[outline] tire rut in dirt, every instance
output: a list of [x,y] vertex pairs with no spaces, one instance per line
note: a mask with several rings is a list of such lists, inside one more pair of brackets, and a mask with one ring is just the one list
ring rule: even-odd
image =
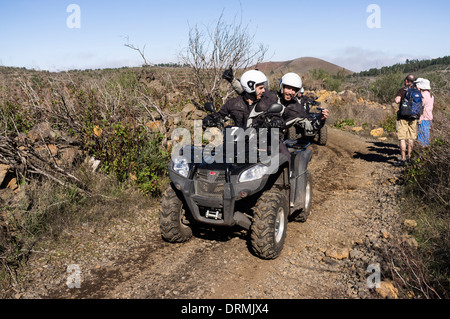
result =
[[[147,243],[123,254],[114,264],[96,269],[92,269],[86,278],[82,277],[81,289],[69,289],[64,284],[64,288],[50,291],[45,298],[54,299],[100,299],[123,298],[141,299],[178,298],[199,298],[203,296],[204,288],[212,285],[216,282],[219,270],[225,260],[223,251],[228,250],[230,254],[235,250],[242,250],[242,246],[247,248],[246,235],[233,235],[225,236],[219,230],[218,234],[210,234],[205,238],[193,237],[191,241],[184,243],[169,243],[163,240],[159,233],[154,234]],[[226,259],[233,258],[228,255]],[[210,292],[208,287],[205,292]]]
[[345,178],[345,173],[347,173],[347,168],[350,158],[343,153],[336,150],[329,144],[326,146],[322,146],[323,149],[319,150],[315,150],[314,162],[310,166],[313,175],[314,187],[315,187],[314,191],[318,191],[320,193],[329,193],[334,191],[339,188],[342,188],[343,182]]
[[207,239],[194,237],[191,241],[181,244],[172,244],[171,254],[163,258],[158,258],[157,262],[144,270],[130,282],[123,285],[120,290],[132,292],[127,297],[138,299],[156,299],[161,298],[165,299],[188,298],[205,298],[213,291],[212,287],[216,284],[218,280],[225,278],[224,272],[227,265],[227,260],[231,259],[235,256],[237,251],[241,251],[246,242],[239,238],[234,237],[227,240],[219,235],[218,238],[211,236]]
[[149,238],[148,242],[124,253],[123,255],[117,258],[118,261],[106,267],[95,268],[90,270],[87,276],[83,276],[83,268],[81,276],[82,280],[81,287],[77,289],[70,289],[66,287],[59,289],[50,291],[46,297],[50,299],[71,298],[77,299],[82,298],[96,298],[94,299],[108,298],[111,291],[118,285],[131,280],[142,270],[152,266],[158,259],[165,258],[173,253],[172,246],[168,243],[162,241],[160,234],[155,234]]

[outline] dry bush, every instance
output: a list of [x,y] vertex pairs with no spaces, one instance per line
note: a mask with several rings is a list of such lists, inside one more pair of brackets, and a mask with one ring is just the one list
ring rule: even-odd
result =
[[[437,132],[433,132],[433,136],[431,146],[419,149],[417,157],[407,173],[407,178],[411,182],[407,190],[416,196],[421,200],[428,204],[436,203],[450,210],[450,142],[448,138],[448,132],[450,126],[447,122],[440,127],[434,123]],[[438,135],[440,130],[446,133],[445,137]]]
[[222,77],[223,71],[231,67],[235,70],[244,70],[250,66],[262,62],[268,49],[262,45],[255,46],[253,36],[249,34],[248,27],[242,25],[242,22],[238,22],[234,21],[229,24],[225,23],[221,14],[214,27],[207,27],[201,28],[196,25],[190,29],[188,47],[181,53],[180,58],[183,64],[189,65],[192,71],[192,87],[196,93],[198,98],[203,102],[209,101],[223,104],[233,92],[231,88],[226,83],[224,88]]
[[416,148],[416,155],[412,165],[408,167],[405,173],[404,201],[401,208],[403,217],[416,220],[418,225],[411,233],[418,242],[418,249],[406,249],[399,246],[390,256],[393,266],[399,267],[402,271],[395,271],[396,278],[406,289],[412,289],[418,298],[450,298],[450,186],[450,141],[448,133],[450,129],[449,115],[444,111],[437,109],[434,113],[435,119],[432,128],[432,142],[430,146]]
[[327,106],[330,110],[330,115],[327,123],[336,123],[343,120],[349,119],[353,120],[355,126],[361,126],[371,128],[380,126],[386,119],[386,117],[390,115],[389,111],[383,109],[379,107],[375,108],[363,104],[357,103],[338,103]]
[[430,271],[429,260],[425,260],[421,251],[409,246],[402,238],[390,243],[390,247],[383,252],[383,257],[390,272],[390,275],[403,298],[412,299],[446,299],[450,297],[448,283],[440,276],[436,277],[436,273]]
[[406,77],[401,73],[390,73],[379,76],[369,87],[369,90],[372,94],[373,99],[381,103],[386,103],[391,104],[393,101],[399,89],[404,86],[403,79]]
[[[131,69],[53,73],[18,70],[11,74],[8,68],[8,77],[0,73],[0,162],[13,168],[20,185],[20,192],[11,198],[1,199],[0,222],[0,284],[2,289],[7,286],[17,284],[16,270],[24,263],[38,240],[43,236],[58,236],[66,229],[83,222],[90,221],[100,223],[129,212],[129,208],[151,199],[144,194],[158,195],[165,186],[168,154],[161,146],[164,138],[166,115],[160,106],[163,101],[146,81],[141,81],[139,72]],[[56,134],[51,143],[74,146],[86,157],[95,156],[102,161],[99,172],[94,174],[91,168],[76,166],[63,166],[37,152],[35,147],[37,142],[45,148],[51,141],[43,137],[32,142],[28,134],[32,127],[45,122]],[[161,131],[152,131],[147,124],[159,121]]]
[[[69,143],[77,145],[88,155],[94,156],[102,162],[102,168],[108,173],[113,173],[122,181],[126,180],[129,174],[136,175],[145,192],[158,195],[160,180],[166,175],[164,161],[168,158],[168,154],[161,146],[165,141],[167,114],[163,111],[160,103],[167,103],[154,95],[152,87],[140,81],[140,73],[131,69],[124,70],[93,72],[87,71],[52,74],[40,73],[16,77],[16,94],[9,94],[10,84],[2,95],[0,112],[5,120],[0,124],[5,136],[16,137],[20,134],[26,134],[35,123],[48,122],[55,131],[65,132],[63,138]],[[153,122],[152,129],[148,125]]]
[[306,73],[301,75],[303,83],[303,85],[306,91],[307,90],[316,91],[324,89],[324,87],[322,79],[317,79],[312,72],[308,72]]
[[405,298],[430,299],[448,299],[450,295],[450,180],[450,141],[448,133],[450,129],[449,114],[437,108],[434,113],[435,120],[432,127],[432,142],[430,146],[422,147],[417,145],[413,162],[404,172],[404,184],[400,209],[399,221],[402,222],[406,219],[411,219],[417,222],[417,227],[402,226],[404,234],[392,241],[389,248],[384,251],[384,257],[388,264],[393,279]]

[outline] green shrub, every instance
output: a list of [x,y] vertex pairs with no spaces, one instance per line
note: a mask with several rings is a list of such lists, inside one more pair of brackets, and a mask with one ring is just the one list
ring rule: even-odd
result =
[[26,133],[32,128],[34,124],[34,120],[29,111],[17,103],[10,101],[6,101],[4,105],[0,106],[0,113],[2,120],[0,127],[2,131],[10,131],[14,132],[18,131],[20,133],[24,132]]
[[162,135],[158,134],[154,134],[153,138],[149,140],[146,146],[144,146],[137,159],[135,173],[137,178],[138,186],[145,194],[156,195],[160,195],[165,187],[166,179],[168,173],[167,170],[167,165],[170,159],[170,155],[169,152],[161,148]]
[[312,79],[312,80],[321,82],[324,89],[330,91],[339,91],[343,81],[345,77],[345,73],[344,72],[340,72],[339,71],[337,75],[334,75],[322,69],[312,69],[314,70],[310,70],[309,74]]
[[408,183],[407,191],[422,200],[427,204],[440,204],[447,208],[450,202],[450,193],[447,186],[450,185],[450,160],[450,143],[442,138],[435,138],[429,147],[425,148],[420,152],[418,157],[408,169],[406,175]]
[[138,74],[135,72],[131,70],[126,70],[128,71],[121,72],[112,82],[112,83],[116,83],[121,87],[127,90],[127,89],[131,89],[133,90],[137,88],[139,80],[138,79]]
[[346,126],[352,126],[352,127],[356,125],[356,122],[352,119],[345,119],[343,120],[339,120],[334,123],[333,127],[334,127],[338,129],[342,129]]
[[395,112],[394,114],[390,114],[386,115],[385,119],[380,123],[380,125],[385,131],[390,132],[396,132],[397,128],[396,129],[397,115]]
[[332,77],[328,77],[324,79],[324,88],[329,91],[339,91],[342,83],[342,80],[337,78]]
[[380,103],[393,103],[395,96],[400,88],[403,86],[403,82],[402,82],[405,77],[404,73],[390,73],[379,76],[369,87],[370,92],[371,92],[376,100]]
[[145,194],[152,195],[159,195],[162,181],[167,174],[167,166],[170,156],[168,152],[161,147],[163,136],[158,133],[148,133],[144,126],[133,127],[128,123],[123,123],[119,122],[111,125],[103,123],[100,136],[93,134],[89,137],[88,147],[88,152],[101,161],[103,170],[107,173],[116,176],[119,182],[124,182],[129,179],[131,175],[137,179],[138,186]]

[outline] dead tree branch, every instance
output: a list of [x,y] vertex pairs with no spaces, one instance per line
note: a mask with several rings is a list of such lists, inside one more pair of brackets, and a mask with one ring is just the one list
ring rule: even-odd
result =
[[224,22],[223,12],[214,27],[205,27],[203,30],[196,25],[190,29],[188,47],[182,52],[180,57],[183,63],[189,65],[193,72],[193,77],[194,87],[199,95],[204,97],[206,100],[214,102],[220,99],[225,100],[222,95],[220,86],[222,79],[222,75],[224,70],[231,67],[235,70],[240,69],[244,70],[263,61],[268,48],[263,45],[255,46],[254,41],[254,36],[249,34],[248,26],[243,26],[241,21],[236,22],[236,18],[230,25]]

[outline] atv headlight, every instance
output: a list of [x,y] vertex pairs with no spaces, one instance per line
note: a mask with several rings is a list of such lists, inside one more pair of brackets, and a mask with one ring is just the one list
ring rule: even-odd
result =
[[248,169],[241,173],[241,174],[239,178],[239,182],[246,182],[256,180],[262,178],[267,172],[268,171],[268,167],[264,165],[260,164],[259,164]]
[[187,159],[183,157],[175,157],[177,158],[173,158],[173,165],[172,167],[175,172],[180,175],[187,178],[188,177],[189,169],[189,165]]

